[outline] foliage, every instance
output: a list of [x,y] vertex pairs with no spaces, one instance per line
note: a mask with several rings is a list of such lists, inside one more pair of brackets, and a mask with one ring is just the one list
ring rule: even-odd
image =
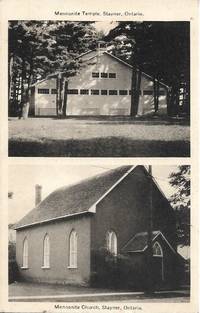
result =
[[77,56],[82,53],[94,47],[96,35],[92,22],[54,21],[20,21],[10,21],[9,26],[9,97],[10,111],[15,114],[18,112],[21,117],[22,111],[24,105],[27,101],[29,94],[28,92],[31,85],[37,81],[44,78],[53,73],[65,72],[65,77],[69,77],[75,74],[80,65]]
[[177,221],[177,227],[178,243],[184,245],[189,245],[190,243],[190,166],[188,165],[181,165],[176,172],[171,173],[170,178],[170,184],[177,189],[176,190],[175,192],[172,196],[170,200],[172,205],[175,209]]
[[[190,62],[190,48],[189,35],[190,37],[189,23],[185,22],[135,22],[127,21],[125,22],[119,22],[118,26],[111,30],[107,37],[107,40],[113,40],[114,47],[112,52],[117,56],[123,58],[132,65],[152,76],[154,81],[154,101],[155,111],[158,109],[159,101],[158,95],[159,87],[158,81],[163,82],[169,86],[168,109],[169,115],[176,115],[183,112],[189,114],[190,90],[189,66]],[[132,79],[136,79],[135,75]]]
[[119,288],[128,289],[143,289],[145,282],[145,274],[142,268],[140,263],[134,263],[131,258],[127,255],[117,254],[119,255],[115,256],[108,251],[108,250],[104,248],[100,248],[99,250],[93,251],[92,256],[92,263],[94,266],[90,281],[91,285],[96,286],[114,288],[121,289]]
[[16,258],[16,243],[15,242],[11,242],[10,240],[8,248],[9,249],[8,253],[9,251],[9,260],[15,260]]

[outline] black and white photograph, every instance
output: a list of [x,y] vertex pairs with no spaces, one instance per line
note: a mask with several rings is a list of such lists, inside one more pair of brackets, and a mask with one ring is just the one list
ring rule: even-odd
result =
[[51,20],[10,20],[8,24],[8,96],[9,156],[20,157],[161,157],[190,157],[190,21],[85,21]]
[[190,166],[186,165],[173,166],[147,165],[123,165],[119,166],[81,165],[68,166],[67,165],[9,165],[9,172],[9,291],[9,301],[21,302],[101,302],[113,301],[126,303],[135,302],[148,302],[181,303],[190,301]]
[[1,97],[0,114],[0,252],[0,312],[11,313],[191,313],[198,312],[199,302],[199,189],[199,87],[198,64],[199,59],[198,42],[198,0],[118,0],[114,1],[76,0],[0,0],[0,75],[1,79],[0,90]]

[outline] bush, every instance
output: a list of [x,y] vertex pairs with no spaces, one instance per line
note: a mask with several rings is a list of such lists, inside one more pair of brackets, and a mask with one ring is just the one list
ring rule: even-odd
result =
[[91,275],[90,284],[93,286],[105,287],[121,289],[121,288],[126,289],[143,289],[145,284],[145,274],[142,267],[139,263],[134,263],[130,256],[124,255],[119,255],[115,256],[105,249],[101,248],[100,250],[93,252],[92,257],[92,264],[94,264],[94,270]]
[[19,278],[19,273],[17,264],[15,260],[9,260],[9,284],[11,284],[13,282],[18,280]]

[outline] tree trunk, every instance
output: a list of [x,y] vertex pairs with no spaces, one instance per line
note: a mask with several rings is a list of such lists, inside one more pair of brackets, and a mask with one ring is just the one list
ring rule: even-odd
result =
[[64,97],[63,108],[62,112],[64,117],[66,117],[67,113],[67,94],[68,86],[68,82],[66,79],[64,82]]
[[22,116],[23,109],[24,103],[24,91],[25,75],[26,75],[25,68],[25,59],[23,59],[22,61],[22,65],[21,80],[21,98],[20,103],[19,118],[23,117]]
[[58,75],[56,78],[56,91],[57,89],[56,98],[56,114],[58,117],[59,107],[59,88],[60,90],[59,86],[60,82],[59,77]]
[[130,116],[133,117],[137,114],[137,109],[136,105],[137,97],[137,74],[136,63],[134,59],[132,66],[132,71],[131,88],[131,105]]
[[62,74],[61,76],[60,91],[60,106],[59,111],[62,116],[63,114],[64,98],[64,92],[65,80]]
[[138,113],[138,109],[140,97],[141,81],[141,70],[138,70],[137,73],[137,81],[136,90],[136,94],[135,109],[135,115],[139,114]]
[[159,85],[158,78],[157,80],[154,76],[153,84],[154,83],[153,87],[154,85],[154,108],[155,114],[158,110],[159,104]]
[[28,89],[29,89],[33,81],[33,56],[31,56],[30,65],[30,70],[28,80]]
[[9,103],[11,99],[11,97],[12,83],[13,73],[13,69],[14,57],[12,54],[9,61],[9,76],[8,80],[9,84],[8,95]]

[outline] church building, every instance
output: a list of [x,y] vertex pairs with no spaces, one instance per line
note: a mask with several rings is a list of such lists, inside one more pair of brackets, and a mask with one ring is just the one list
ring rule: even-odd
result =
[[[16,257],[20,275],[23,280],[39,282],[70,284],[90,285],[92,276],[101,269],[93,257],[103,249],[109,252],[113,257],[128,256],[133,266],[138,269],[138,265],[144,274],[148,270],[147,256],[149,232],[149,224],[151,218],[151,243],[153,251],[152,260],[152,272],[154,281],[160,285],[171,285],[176,281],[181,268],[180,256],[177,252],[176,239],[176,222],[173,210],[154,178],[150,176],[145,166],[128,166],[119,167],[81,181],[77,184],[57,189],[41,202],[40,195],[40,187],[37,186],[36,195],[38,204],[24,217],[15,225],[16,233]],[[140,278],[132,277],[132,282]]]

